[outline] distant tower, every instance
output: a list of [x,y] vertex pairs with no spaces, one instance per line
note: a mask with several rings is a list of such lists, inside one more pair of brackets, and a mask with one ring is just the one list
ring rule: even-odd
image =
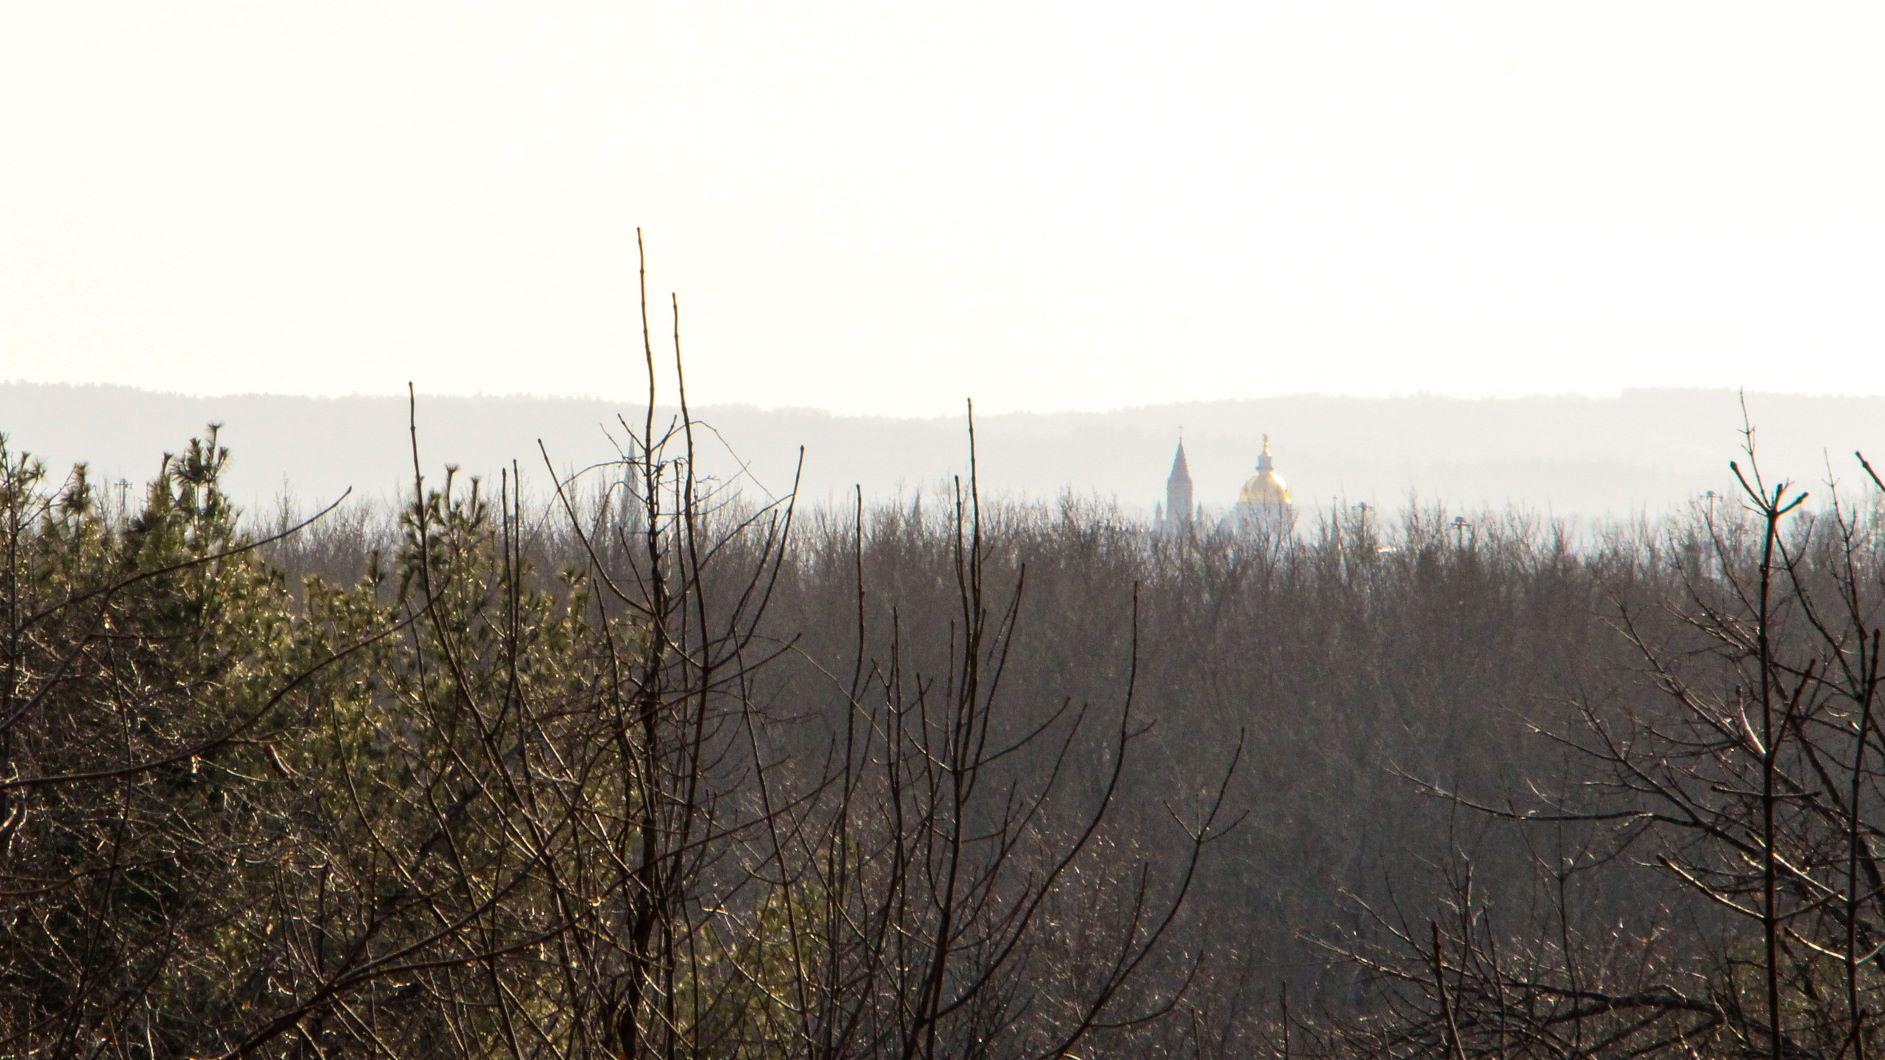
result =
[[1167,483],[1166,499],[1163,518],[1160,522],[1160,529],[1177,533],[1185,532],[1191,527],[1195,507],[1193,501],[1193,485],[1181,436],[1178,443],[1171,471]]

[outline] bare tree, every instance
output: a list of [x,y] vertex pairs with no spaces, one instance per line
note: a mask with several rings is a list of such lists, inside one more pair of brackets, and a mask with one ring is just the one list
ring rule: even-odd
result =
[[[1806,493],[1762,477],[1750,426],[1743,460],[1732,464],[1745,508],[1738,519],[1704,508],[1688,538],[1669,551],[1686,570],[1687,605],[1657,616],[1618,607],[1617,628],[1637,653],[1643,679],[1634,687],[1575,701],[1575,726],[1551,734],[1582,765],[1568,785],[1533,780],[1529,792],[1496,801],[1471,798],[1436,784],[1429,791],[1484,813],[1551,830],[1558,848],[1537,860],[1557,899],[1547,918],[1495,922],[1493,904],[1456,860],[1447,912],[1423,932],[1414,919],[1387,909],[1372,913],[1386,944],[1337,947],[1376,975],[1384,992],[1377,1017],[1350,1026],[1350,1041],[1389,1053],[1435,1049],[1503,1055],[1634,1055],[1667,1049],[1774,1056],[1868,1056],[1882,981],[1874,969],[1882,935],[1878,818],[1881,798],[1878,655],[1885,572],[1875,511],[1835,500],[1815,518],[1806,516]],[[1663,878],[1653,900],[1620,922],[1580,914],[1575,876],[1594,882],[1637,870]],[[1859,457],[1870,486],[1885,491],[1869,464]]]

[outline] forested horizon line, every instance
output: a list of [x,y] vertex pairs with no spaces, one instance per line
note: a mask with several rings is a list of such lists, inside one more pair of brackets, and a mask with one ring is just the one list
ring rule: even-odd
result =
[[[1427,396],[1395,398],[1290,397],[1239,399],[1081,413],[978,413],[984,491],[991,497],[1098,499],[1142,519],[1161,501],[1174,447],[1183,436],[1200,503],[1227,507],[1253,465],[1263,434],[1272,436],[1277,464],[1305,514],[1365,503],[1385,512],[1416,498],[1469,512],[1517,509],[1592,523],[1679,513],[1710,490],[1723,495],[1734,488],[1724,457],[1741,443],[1742,397],[1731,390],[1628,390],[1614,397],[1458,398]],[[249,512],[275,509],[284,492],[323,502],[343,491],[398,504],[410,471],[408,404],[404,397],[183,396],[108,385],[0,383],[0,429],[55,468],[86,461],[100,481],[145,482],[156,472],[154,460],[217,421],[234,454],[224,488]],[[788,491],[804,451],[799,497],[808,504],[843,507],[857,491],[875,501],[946,488],[967,452],[962,417],[904,418],[716,404],[708,394],[694,397],[695,418],[715,430],[701,444],[701,471],[723,480],[743,472],[757,491],[776,497]],[[425,459],[493,478],[515,460],[530,480],[545,469],[539,441],[560,473],[619,456],[619,414],[640,405],[603,399],[429,395],[420,389],[416,410]],[[1854,450],[1885,451],[1885,397],[1825,398],[1751,391],[1744,397],[1769,464],[1793,481],[1818,486]]]
[[689,472],[702,423],[649,426],[620,467],[597,466],[553,501],[521,502],[509,474],[473,484],[408,425],[408,498],[393,521],[370,525],[340,513],[258,538],[220,486],[232,457],[218,428],[170,448],[152,485],[112,506],[98,482],[0,446],[0,734],[10,755],[0,803],[0,1044],[23,1055],[72,1055],[85,1042],[134,1055],[253,1055],[287,1048],[400,1055],[815,1055],[1154,1055],[1608,1055],[1616,1051],[1805,1056],[1863,1053],[1885,981],[1875,968],[1885,876],[1879,594],[1885,583],[1885,485],[1862,456],[1848,461],[1864,484],[1812,518],[1744,434],[1735,494],[1583,551],[1521,519],[1460,526],[1426,509],[1391,534],[1365,509],[1290,539],[1161,534],[1077,506],[982,504],[977,443],[946,505],[740,506]]

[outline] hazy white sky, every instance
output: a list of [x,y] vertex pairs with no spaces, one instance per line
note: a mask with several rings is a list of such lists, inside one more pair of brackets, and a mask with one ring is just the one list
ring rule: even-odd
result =
[[643,385],[635,319],[633,228],[647,229],[657,292],[680,291],[694,399],[893,413],[954,412],[966,393],[990,410],[1086,408],[1297,392],[1517,394],[1693,384],[1885,393],[1884,6],[1698,3],[1421,4],[605,3],[0,3],[0,379],[120,383],[193,392],[384,393],[399,390],[635,395]]

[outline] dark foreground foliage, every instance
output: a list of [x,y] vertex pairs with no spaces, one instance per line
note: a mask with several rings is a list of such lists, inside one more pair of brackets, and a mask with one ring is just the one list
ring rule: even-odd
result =
[[1278,541],[1157,537],[1099,507],[981,506],[971,477],[943,501],[796,516],[788,500],[753,507],[691,479],[687,420],[629,425],[623,456],[526,509],[512,469],[490,483],[417,475],[412,502],[384,522],[350,511],[246,535],[217,482],[226,455],[213,431],[167,461],[139,504],[118,511],[95,496],[81,469],[55,483],[25,454],[0,452],[0,1054],[27,1056],[1501,1055],[1869,1055],[1876,1043],[1885,931],[1879,605],[1885,595],[1875,480],[1862,464],[1863,500],[1808,509],[1743,459],[1744,496],[1665,525],[1582,536],[1524,519],[1410,510],[1390,529],[1365,509]]
[[[1173,1011],[1197,963],[1172,933],[1205,847],[1223,832],[1220,796],[1175,806],[1163,859],[1119,846],[1106,821],[1145,723],[1137,714],[1131,638],[1110,663],[1126,675],[1102,702],[1011,706],[1001,677],[1016,640],[1015,586],[994,587],[972,481],[956,500],[948,565],[955,583],[945,639],[906,649],[894,614],[887,641],[873,625],[857,536],[837,570],[851,651],[785,697],[768,673],[795,649],[767,622],[786,572],[803,577],[788,503],[729,517],[688,474],[691,422],[658,435],[651,419],[609,473],[617,490],[583,514],[562,489],[549,512],[524,513],[512,472],[495,489],[450,473],[433,489],[415,472],[414,501],[360,552],[326,549],[350,574],[289,578],[298,530],[245,540],[217,480],[226,455],[213,432],[166,462],[136,512],[107,512],[80,472],[54,483],[31,458],[0,449],[0,637],[0,1053],[25,1056],[392,1055],[1059,1055],[1088,1041],[1133,1042]],[[1200,763],[1220,790],[1238,755],[1225,746]],[[559,554],[543,556],[547,520]]]

